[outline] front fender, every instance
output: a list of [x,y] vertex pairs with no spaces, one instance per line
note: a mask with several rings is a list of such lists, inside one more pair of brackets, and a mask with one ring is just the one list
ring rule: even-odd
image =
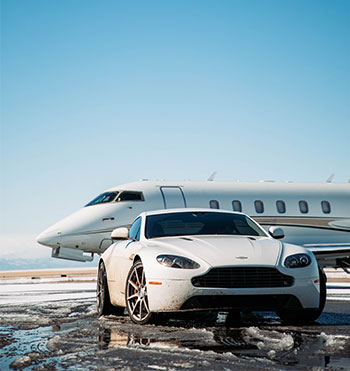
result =
[[[306,279],[311,277],[315,278],[319,277],[319,272],[318,263],[314,255],[310,250],[306,249],[301,246],[294,245],[286,243],[283,243],[283,247],[278,267],[281,272],[288,275],[292,275],[298,278],[304,278]],[[308,267],[300,268],[289,268],[285,267],[284,262],[287,257],[291,255],[297,254],[302,253],[309,255],[311,259],[311,263]]]

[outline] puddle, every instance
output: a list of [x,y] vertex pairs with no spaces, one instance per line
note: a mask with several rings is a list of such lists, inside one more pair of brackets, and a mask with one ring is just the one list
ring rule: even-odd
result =
[[350,311],[346,303],[327,303],[328,308],[314,325],[294,327],[283,325],[275,313],[243,313],[241,322],[233,322],[230,327],[226,327],[226,313],[220,313],[216,318],[210,314],[173,318],[162,325],[149,325],[141,326],[133,324],[127,316],[108,316],[97,318],[95,298],[86,299],[78,297],[69,299],[8,306],[0,306],[0,371],[21,369],[37,371],[46,370],[127,369],[167,369],[178,370],[203,368],[213,370],[262,370],[267,368],[271,370],[340,369],[350,369]]
[[277,366],[283,366],[303,369],[304,368],[324,367],[350,369],[350,359],[343,356],[350,354],[350,335],[328,335],[314,331],[307,332],[291,330],[287,328],[279,329],[277,325],[273,328],[252,326],[231,329],[221,326],[206,328],[181,328],[181,320],[175,327],[158,326],[156,331],[152,326],[139,328],[131,326],[125,330],[114,327],[111,321],[100,328],[100,333],[97,340],[101,349],[128,347],[167,349],[182,351],[198,351],[206,353],[215,353],[223,355],[231,354],[240,359],[251,360],[264,359],[271,362]]
[[36,329],[24,330],[16,329],[12,327],[4,326],[0,326],[1,344],[5,340],[4,346],[1,348],[0,369],[5,370],[10,369],[11,365],[13,369],[22,368],[32,363],[32,360],[36,360],[40,358],[40,355],[47,354],[50,352],[47,346],[47,338],[53,329],[50,327],[40,327]]

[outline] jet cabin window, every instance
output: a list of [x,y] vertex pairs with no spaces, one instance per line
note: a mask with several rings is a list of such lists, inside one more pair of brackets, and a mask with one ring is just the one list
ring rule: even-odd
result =
[[216,200],[212,200],[209,202],[210,208],[215,209],[219,209],[219,202]]
[[331,212],[331,207],[329,202],[327,201],[322,201],[321,204],[322,209],[323,213],[328,214]]
[[127,201],[144,201],[143,193],[141,192],[129,191],[118,191],[116,192],[105,192],[98,196],[87,204],[84,206],[89,206],[104,203],[118,202]]
[[279,200],[277,201],[276,202],[276,206],[278,213],[285,213],[286,211],[286,206],[284,201],[280,200]]
[[264,211],[264,205],[262,201],[260,200],[256,200],[255,202],[254,200],[255,209],[257,213],[263,213]]
[[305,214],[309,212],[308,203],[305,201],[299,201],[299,208],[301,213]]
[[232,200],[233,211],[242,212],[242,206],[240,201],[238,200],[234,200],[233,202]]

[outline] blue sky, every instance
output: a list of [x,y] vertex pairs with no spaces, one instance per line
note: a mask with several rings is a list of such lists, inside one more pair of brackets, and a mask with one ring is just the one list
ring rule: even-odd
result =
[[1,223],[0,243],[2,251],[35,252],[39,255],[50,253],[43,247],[37,246],[33,237],[51,224],[79,208],[102,191],[114,185],[144,178],[174,180],[204,180],[214,171],[219,172],[215,180],[237,180],[256,181],[264,179],[324,182],[333,172],[337,182],[345,182],[350,176],[349,160],[350,156],[350,1],[322,1],[318,0],[286,1],[279,0],[181,1],[2,0],[2,109],[1,144]]

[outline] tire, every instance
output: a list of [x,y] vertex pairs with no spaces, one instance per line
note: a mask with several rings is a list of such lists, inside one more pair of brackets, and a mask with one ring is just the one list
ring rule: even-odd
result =
[[139,324],[145,324],[150,322],[153,314],[149,310],[147,290],[146,280],[145,273],[143,265],[141,261],[137,261],[131,268],[128,274],[126,282],[125,297],[126,306],[128,314],[130,318],[134,323]]
[[326,301],[327,292],[326,291],[326,275],[320,267],[319,270],[320,290],[319,309],[312,309],[290,310],[284,310],[277,313],[283,322],[287,324],[309,324],[314,322],[321,314],[324,308]]
[[108,286],[106,270],[102,260],[99,265],[98,273],[97,278],[97,290],[96,294],[97,300],[97,308],[98,316],[113,314],[116,315],[122,315],[124,312],[124,307],[119,307],[113,306],[110,301],[110,298]]
[[239,311],[235,311],[231,310],[232,311],[229,311],[226,319],[225,324],[227,327],[238,327],[242,326],[242,321],[241,314]]

